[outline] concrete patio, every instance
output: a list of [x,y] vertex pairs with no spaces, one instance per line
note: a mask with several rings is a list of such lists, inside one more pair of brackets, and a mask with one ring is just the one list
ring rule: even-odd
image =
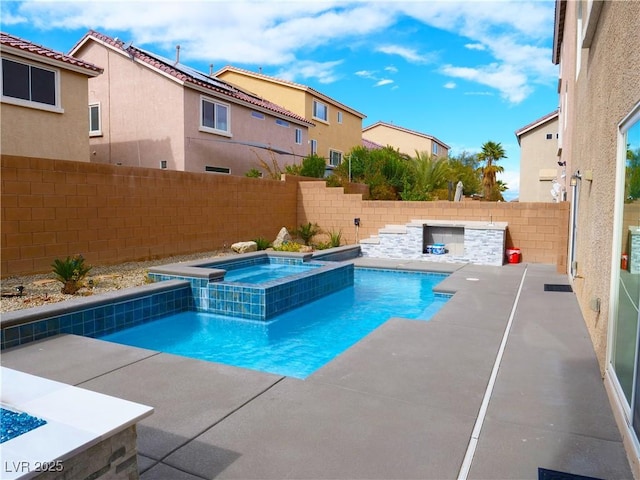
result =
[[63,335],[4,351],[1,365],[155,407],[155,413],[138,424],[139,468],[143,479],[253,478],[258,479],[308,478],[411,479],[538,479],[538,467],[605,479],[633,478],[603,385],[594,351],[573,293],[544,291],[544,284],[568,284],[568,279],[549,265],[523,264],[494,267],[359,258],[355,265],[452,272],[437,289],[457,294],[428,322],[393,318],[304,381],[69,335]]

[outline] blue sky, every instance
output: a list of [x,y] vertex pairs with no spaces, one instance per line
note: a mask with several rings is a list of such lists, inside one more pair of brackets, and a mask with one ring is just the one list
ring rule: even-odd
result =
[[380,120],[432,135],[452,147],[453,154],[478,152],[485,141],[500,142],[507,152],[502,179],[510,188],[507,200],[518,195],[520,151],[514,131],[558,108],[557,84],[558,70],[551,60],[555,1],[551,0],[511,1],[352,1],[308,0],[286,1],[173,1],[165,0],[130,2],[106,1],[1,1],[1,30],[66,53],[90,28],[173,59],[176,44],[181,45],[181,62],[207,73],[211,63],[216,70],[228,64],[303,83],[365,114],[364,127]]

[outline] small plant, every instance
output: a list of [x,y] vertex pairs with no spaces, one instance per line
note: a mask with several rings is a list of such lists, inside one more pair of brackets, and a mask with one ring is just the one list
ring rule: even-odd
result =
[[61,291],[62,293],[71,295],[75,294],[78,290],[84,286],[83,281],[93,266],[85,265],[83,256],[78,254],[72,257],[68,257],[64,260],[56,259],[52,265],[53,271],[55,278],[63,284]]
[[257,244],[257,249],[258,251],[265,250],[271,246],[271,244],[268,240],[263,237],[258,237],[252,240]]
[[291,252],[299,252],[303,246],[296,242],[284,242],[281,246],[277,247],[273,247],[275,251]]
[[250,170],[245,173],[245,176],[249,178],[260,178],[262,177],[262,173],[256,168],[251,168]]
[[321,229],[317,223],[309,223],[301,225],[296,229],[295,234],[303,240],[304,244],[308,246],[315,235],[321,233]]
[[328,232],[329,237],[329,241],[328,242],[330,246],[329,248],[338,247],[341,245],[342,235],[342,230],[338,230],[337,232],[332,230]]

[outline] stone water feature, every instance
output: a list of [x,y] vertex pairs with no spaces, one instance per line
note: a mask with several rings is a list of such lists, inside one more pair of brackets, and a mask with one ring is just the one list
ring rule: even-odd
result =
[[[415,259],[438,262],[457,263],[471,263],[481,265],[503,265],[505,256],[507,222],[491,222],[452,220],[414,220],[404,225],[389,225],[379,230],[378,235],[360,241],[362,256],[380,258]],[[430,245],[444,244],[444,254],[427,253]]]

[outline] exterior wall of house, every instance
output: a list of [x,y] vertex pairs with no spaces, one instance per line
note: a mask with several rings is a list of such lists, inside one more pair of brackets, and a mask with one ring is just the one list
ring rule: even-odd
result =
[[[558,129],[558,121],[557,117],[521,135],[520,142],[521,151],[520,166],[520,185],[519,202],[551,202],[555,200],[550,192],[552,188],[552,182],[555,178],[563,188],[568,186],[570,174],[564,179],[561,178],[561,170],[558,165],[558,141],[557,137]],[[548,134],[552,138],[547,138]]]
[[[621,257],[629,237],[629,226],[638,221],[638,206],[624,198],[624,178],[617,178],[627,160],[619,126],[640,105],[640,39],[637,20],[640,16],[640,2],[591,2],[583,0],[566,2],[561,49],[560,113],[562,160],[567,161],[568,173],[580,172],[582,178],[577,181],[577,186],[569,192],[576,214],[575,270],[571,279],[604,376],[605,382],[634,474],[640,477],[640,452],[632,424],[637,412],[631,404],[632,416],[628,413],[629,398],[620,385],[638,378],[633,357],[637,350],[634,346],[637,310],[625,310],[623,301],[638,305],[638,291],[622,289],[622,282],[637,283],[637,274],[622,270]],[[629,329],[628,339],[616,329]],[[592,306],[599,301],[599,309]]]
[[[329,151],[333,150],[343,153],[343,158],[353,147],[361,145],[362,139],[362,118],[319,96],[314,96],[312,92],[284,84],[272,82],[266,79],[259,78],[228,70],[221,73],[219,77],[244,89],[254,93],[280,105],[314,123],[314,127],[309,127],[309,140],[317,140],[317,154],[329,160]],[[313,117],[313,103],[314,99],[328,106],[328,122]],[[310,141],[306,141],[306,155],[311,153]],[[338,123],[338,112],[342,112],[343,123]]]
[[[89,162],[89,137],[87,99],[87,76],[58,68],[60,79],[60,100],[64,113],[58,113],[6,103],[0,103],[0,138],[3,154],[80,161]],[[30,64],[37,64],[30,60]],[[43,65],[44,69],[50,66]],[[9,54],[6,58],[12,58]],[[16,57],[17,62],[21,59]]]
[[74,56],[104,67],[103,74],[89,80],[89,103],[100,102],[102,135],[91,139],[91,162],[153,168],[160,168],[160,160],[166,160],[168,169],[185,170],[184,106],[183,89],[179,84],[162,75],[151,70],[127,56],[114,51],[95,42],[89,41]]
[[289,228],[310,222],[317,223],[326,231],[343,231],[343,244],[356,242],[353,218],[361,218],[358,240],[373,235],[387,224],[402,224],[415,219],[447,219],[508,221],[507,246],[522,248],[522,261],[557,264],[560,271],[566,270],[566,227],[569,204],[462,202],[403,202],[362,200],[362,194],[345,194],[343,188],[329,188],[322,182],[287,176],[285,181],[281,181],[111,165],[8,156],[1,158],[1,241],[0,276],[49,272],[54,259],[81,253],[90,264],[108,264],[220,249],[233,243],[259,237],[273,239],[284,225]]
[[[273,161],[275,160],[283,172],[287,164],[300,164],[303,157],[307,155],[308,143],[308,126],[286,121],[287,126],[276,123],[276,117],[244,106],[230,104],[221,98],[211,97],[203,93],[190,89],[185,89],[184,95],[185,113],[185,154],[190,171],[205,172],[205,166],[229,168],[230,174],[244,176],[252,167],[262,171],[263,175],[268,176],[268,170],[261,166],[264,162],[274,171]],[[231,136],[221,135],[199,131],[200,119],[200,104],[202,96],[230,105],[230,114]],[[295,129],[300,128],[302,137],[300,144],[295,144]],[[257,143],[288,153],[281,154],[254,145]],[[255,144],[252,146],[228,142],[242,142]],[[262,114],[263,118],[256,118],[251,112]]]
[[385,146],[389,145],[400,150],[400,152],[415,158],[416,151],[421,152],[433,153],[432,149],[435,142],[438,146],[438,157],[448,157],[448,149],[431,139],[393,128],[383,125],[376,125],[362,133],[362,136],[381,145]]

